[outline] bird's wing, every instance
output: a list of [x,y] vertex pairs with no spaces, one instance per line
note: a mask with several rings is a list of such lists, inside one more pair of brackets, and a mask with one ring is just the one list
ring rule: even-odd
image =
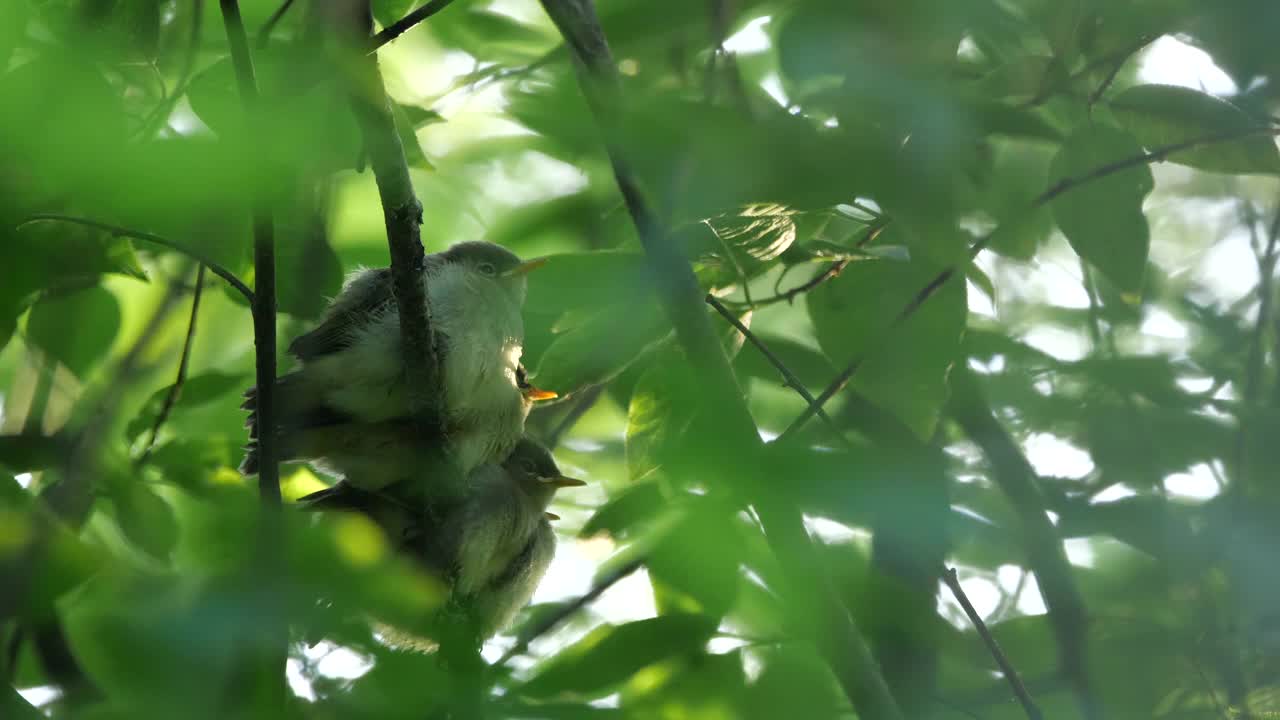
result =
[[350,346],[354,328],[384,308],[394,304],[391,275],[388,268],[365,270],[351,280],[334,300],[326,312],[324,318],[316,328],[294,339],[289,346],[289,352],[300,360],[307,361],[346,349]]

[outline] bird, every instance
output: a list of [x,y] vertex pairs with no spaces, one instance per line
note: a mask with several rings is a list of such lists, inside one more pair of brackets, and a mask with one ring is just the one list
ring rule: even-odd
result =
[[[444,507],[421,508],[392,495],[343,483],[299,499],[300,506],[308,510],[353,511],[363,513],[379,525],[399,550],[445,581],[450,588],[449,611],[467,618],[474,638],[482,640],[505,628],[533,596],[555,553],[555,541],[547,509],[557,489],[581,486],[586,482],[563,475],[549,450],[525,435],[502,463],[488,463],[471,471],[464,497]],[[389,633],[396,643],[426,648],[431,643],[404,633]]]
[[[526,261],[498,244],[469,240],[425,257],[423,273],[431,319],[440,352],[444,386],[443,427],[425,430],[434,437],[419,440],[441,443],[464,476],[479,465],[505,457],[520,438],[531,399],[517,378],[524,334],[521,312],[527,288],[526,274],[545,263],[545,257]],[[291,341],[288,350],[300,363],[300,368],[276,379],[276,432],[281,436],[282,458],[289,458],[290,436],[299,431],[336,426],[353,427],[391,421],[409,427],[406,421],[413,409],[405,387],[398,313],[390,268],[362,269],[351,275],[325,312],[317,327]],[[250,444],[240,470],[247,476],[257,473],[257,391],[249,389],[243,407],[249,411]],[[373,490],[393,478],[386,473],[356,473]]]

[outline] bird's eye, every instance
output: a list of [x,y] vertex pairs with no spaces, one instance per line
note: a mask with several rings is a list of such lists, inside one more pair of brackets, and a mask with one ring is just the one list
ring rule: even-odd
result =
[[496,269],[492,263],[484,262],[477,266],[478,271],[483,274],[489,276],[495,275]]
[[527,473],[531,475],[535,473],[536,469],[535,464],[531,461],[526,460],[521,462],[521,468]]

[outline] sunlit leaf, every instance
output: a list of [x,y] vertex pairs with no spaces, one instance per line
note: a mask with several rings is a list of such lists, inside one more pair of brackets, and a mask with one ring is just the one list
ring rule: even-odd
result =
[[1057,187],[1063,182],[1079,183],[1054,197],[1050,204],[1055,220],[1077,253],[1125,292],[1136,296],[1142,290],[1149,245],[1149,229],[1141,204],[1153,187],[1152,171],[1143,163],[1102,176],[1090,177],[1097,169],[1140,155],[1141,148],[1134,138],[1124,131],[1104,125],[1092,125],[1079,130],[1068,139],[1053,161],[1050,172],[1050,187]]
[[28,316],[27,333],[31,341],[78,376],[83,377],[106,353],[114,340],[120,324],[121,314],[119,303],[114,294],[98,285],[69,293],[47,295],[36,302]]
[[931,436],[947,394],[946,375],[956,356],[967,313],[964,283],[958,278],[950,278],[910,317],[895,326],[895,319],[944,268],[922,262],[869,261],[850,264],[841,274],[808,294],[807,301],[821,347],[835,367],[842,368],[856,361],[861,362],[850,383],[866,397],[901,420],[922,438]]
[[700,647],[714,629],[714,622],[708,618],[696,615],[668,615],[617,626],[603,625],[579,642],[561,652],[522,688],[522,692],[532,697],[550,697],[562,694],[597,696],[630,678],[638,671],[656,662]]
[[[1167,85],[1137,85],[1119,93],[1109,104],[1119,120],[1149,151],[1184,142],[1247,131],[1264,125],[1227,101],[1189,88]],[[1245,136],[1232,142],[1205,144],[1170,154],[1167,159],[1173,162],[1211,171],[1243,174],[1280,173],[1280,155],[1273,134],[1263,132]]]

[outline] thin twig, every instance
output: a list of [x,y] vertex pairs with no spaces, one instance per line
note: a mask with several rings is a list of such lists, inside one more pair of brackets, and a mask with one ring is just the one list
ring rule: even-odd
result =
[[373,52],[395,39],[414,26],[449,6],[454,0],[431,0],[425,4],[417,8],[401,19],[374,35],[370,44],[369,52]]
[[191,351],[195,335],[199,308],[203,290],[205,267],[201,264],[197,269],[189,322],[179,361],[176,378],[165,398],[151,430],[147,444],[134,464],[136,468],[145,463],[153,450],[156,440],[162,427],[167,420],[174,406],[186,379]]
[[1141,38],[1130,46],[1119,51],[1098,58],[1067,78],[1065,82],[1055,83],[1042,83],[1041,89],[1038,93],[1023,104],[1022,108],[1032,108],[1042,104],[1064,87],[1070,86],[1073,82],[1110,62],[1117,62],[1121,68],[1128,58],[1148,45],[1157,38],[1153,36]]
[[[1280,135],[1280,127],[1254,127],[1247,129],[1213,134],[1160,147],[1154,150],[1102,165],[1082,175],[1063,179],[1046,190],[1033,200],[1028,210],[1033,210],[1066,193],[1087,183],[1130,168],[1149,164],[1166,159],[1170,155],[1194,148],[1237,140],[1256,135]],[[844,388],[867,358],[865,353],[855,356],[818,397],[815,404],[809,406],[779,437],[779,441],[792,437],[832,397]],[[943,270],[921,289],[893,319],[884,332],[886,336],[896,330],[917,311],[920,306],[949,280],[961,270],[961,266],[957,265]],[[988,246],[995,236],[994,229],[971,246],[968,255],[969,263]],[[881,338],[881,342],[873,343],[870,347],[883,347],[887,338]]]
[[59,214],[42,213],[29,216],[16,226],[17,230],[31,223],[42,221],[66,222],[96,228],[110,233],[116,237],[127,237],[143,241],[175,251],[196,261],[224,280],[238,292],[252,305],[255,301],[255,293],[233,273],[217,262],[199,251],[158,235],[142,231],[109,224],[89,219]]
[[568,618],[595,600],[607,590],[620,581],[638,570],[644,564],[644,557],[633,560],[619,567],[601,579],[587,592],[564,605],[555,612],[542,619],[531,631],[523,635],[514,646],[504,653],[502,657],[493,665],[494,670],[504,666],[513,658],[524,653],[531,643],[557,627]]
[[295,0],[284,0],[280,5],[264,23],[259,30],[257,38],[257,46],[260,50],[266,48],[269,43],[272,31],[294,4]]
[[1084,184],[1123,170],[1162,161],[1179,152],[1204,146],[1239,140],[1258,135],[1280,135],[1280,127],[1260,126],[1214,133],[1159,147],[1153,150],[1099,166],[1080,176],[1065,178],[1046,190],[1032,201],[1032,208],[1036,208],[1061,195]]
[[1010,685],[1015,696],[1030,720],[1042,720],[1043,715],[1024,685],[1020,677],[1009,661],[969,600],[958,580],[957,571],[953,568],[944,568],[943,580],[962,607]]
[[[816,400],[799,379],[775,354],[730,311],[712,295],[708,294],[705,301],[732,325],[782,374],[785,384],[794,390],[811,406],[815,406]],[[823,409],[817,409],[817,414],[831,431],[832,435],[847,449],[852,449],[852,445],[840,430],[832,418]]]

